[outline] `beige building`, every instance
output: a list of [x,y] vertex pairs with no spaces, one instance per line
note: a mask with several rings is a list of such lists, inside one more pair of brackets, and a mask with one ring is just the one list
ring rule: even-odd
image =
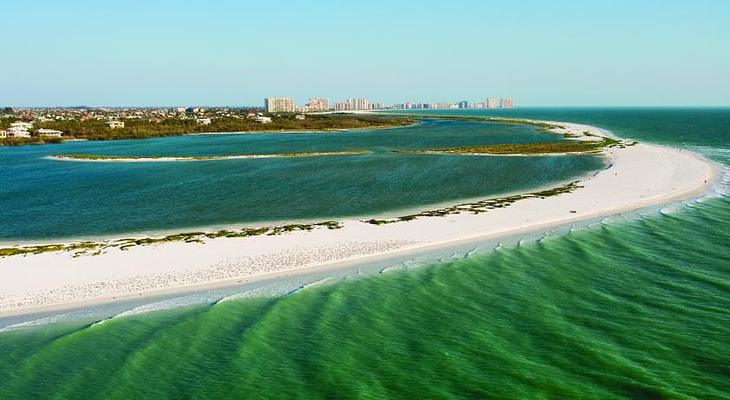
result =
[[279,112],[295,112],[296,108],[292,99],[291,98],[275,97],[270,97],[265,99],[265,111],[270,113]]
[[354,100],[354,110],[369,110],[370,108],[368,99],[364,98],[359,98]]
[[485,107],[488,108],[497,108],[498,106],[498,102],[497,98],[488,98],[485,102]]
[[6,136],[8,137],[17,138],[30,138],[31,134],[26,130],[15,126],[11,126],[6,132]]
[[124,128],[125,125],[124,122],[118,121],[112,120],[114,121],[108,121],[107,124],[111,129]]
[[26,131],[32,129],[33,125],[33,123],[29,122],[16,121],[16,122],[11,123],[11,128],[15,128]]
[[329,107],[329,100],[326,98],[310,98],[307,103],[305,107],[306,111],[312,112],[321,111],[328,111]]
[[335,104],[335,110],[338,111],[363,110],[370,110],[370,105],[368,99],[364,98],[358,98],[356,99],[349,99],[339,102]]
[[7,132],[4,130],[0,130],[0,139],[3,139],[7,137]]
[[507,98],[502,98],[500,104],[501,102],[501,108],[510,109],[514,107],[514,102],[513,98],[509,97]]
[[37,130],[37,134],[40,136],[49,137],[61,137],[63,132],[59,130],[49,129],[42,128]]

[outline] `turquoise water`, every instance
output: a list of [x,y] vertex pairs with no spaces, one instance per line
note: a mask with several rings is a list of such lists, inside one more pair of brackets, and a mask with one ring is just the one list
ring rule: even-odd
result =
[[[100,324],[71,321],[0,333],[0,398],[574,398],[681,399],[730,398],[730,203],[727,177],[714,194],[701,200],[607,219],[583,227],[507,244],[496,250],[483,249],[426,266],[308,288],[286,295],[197,305],[108,320]],[[520,116],[591,123],[623,135],[692,148],[729,167],[730,161],[730,110],[600,109],[519,110]]]
[[[24,239],[109,236],[164,230],[177,231],[202,227],[298,220],[321,220],[349,216],[359,216],[419,207],[450,201],[525,190],[572,180],[604,166],[602,159],[590,156],[556,157],[475,157],[395,154],[391,150],[403,148],[432,148],[495,143],[521,143],[564,140],[558,135],[539,133],[532,127],[473,122],[428,120],[417,126],[395,129],[335,133],[291,134],[209,135],[106,142],[76,142],[53,145],[0,148],[0,237],[0,242],[17,242]],[[263,159],[243,159],[197,162],[114,163],[69,162],[43,158],[55,154],[83,154],[150,156],[193,156],[355,150],[369,150],[370,154],[303,158]]]

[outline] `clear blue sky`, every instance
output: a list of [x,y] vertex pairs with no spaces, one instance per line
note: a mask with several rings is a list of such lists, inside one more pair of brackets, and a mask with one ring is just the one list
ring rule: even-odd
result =
[[219,1],[201,2],[165,1],[11,1],[0,6],[0,37],[4,38],[0,63],[0,106],[109,105],[260,105],[264,96],[289,96],[301,103],[308,97],[325,96],[332,100],[360,96],[383,102],[481,100],[488,96],[513,96],[520,105],[730,105],[730,0],[536,1],[354,1]]

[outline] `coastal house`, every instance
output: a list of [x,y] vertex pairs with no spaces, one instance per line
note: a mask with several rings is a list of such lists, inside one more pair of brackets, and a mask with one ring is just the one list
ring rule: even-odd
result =
[[41,128],[43,129],[37,129],[37,133],[39,136],[48,137],[59,137],[59,139],[62,135],[62,131],[58,130]]
[[271,117],[263,116],[258,116],[254,118],[254,121],[266,124],[266,123],[270,123],[272,122],[272,118]]
[[124,122],[113,120],[112,121],[108,121],[107,124],[111,129],[124,128],[125,125]]
[[196,121],[197,124],[202,125],[207,125],[211,124],[211,119],[209,118],[197,118]]
[[18,138],[30,138],[31,136],[29,132],[27,130],[19,128],[20,127],[11,126],[6,132],[7,137]]
[[32,129],[33,125],[33,123],[29,122],[17,121],[12,123],[11,124],[11,128],[16,128],[25,131]]
[[0,139],[3,139],[7,137],[7,132],[4,130],[0,130]]

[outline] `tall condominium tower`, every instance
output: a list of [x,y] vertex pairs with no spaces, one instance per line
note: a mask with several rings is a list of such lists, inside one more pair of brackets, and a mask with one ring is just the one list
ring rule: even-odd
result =
[[335,103],[335,110],[338,111],[361,110],[370,110],[370,105],[368,99],[364,98],[359,98],[357,99],[348,99],[341,102]]
[[500,103],[501,108],[509,109],[514,107],[514,102],[513,98],[509,97],[507,98],[502,98],[500,102],[501,104]]
[[307,111],[327,111],[329,108],[329,100],[326,98],[309,98],[308,102],[306,105]]
[[291,98],[275,97],[269,97],[265,99],[264,105],[266,112],[272,113],[275,112],[295,112],[295,106],[293,101]]
[[369,103],[368,99],[364,98],[359,98],[354,100],[354,109],[357,110],[369,110]]
[[488,98],[485,102],[486,109],[487,108],[497,108],[498,104],[498,102],[497,98]]

